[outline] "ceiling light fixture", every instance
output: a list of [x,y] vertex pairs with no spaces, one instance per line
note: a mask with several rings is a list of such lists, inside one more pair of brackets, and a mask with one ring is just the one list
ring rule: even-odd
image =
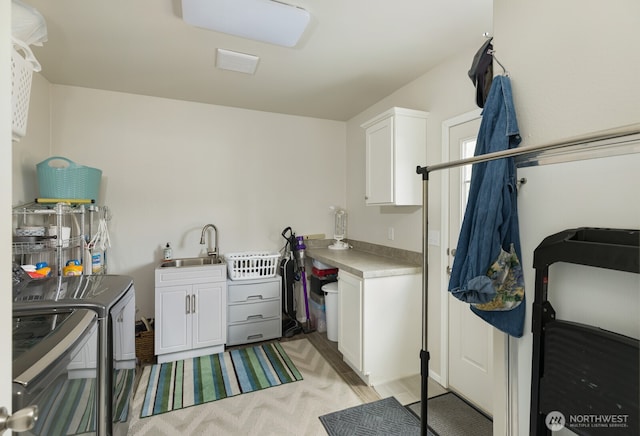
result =
[[227,70],[249,74],[254,74],[256,70],[259,58],[258,56],[217,48],[216,65],[217,68]]
[[306,28],[310,20],[310,14],[304,9],[276,1],[268,0],[182,0],[182,13],[184,21],[194,26],[230,34],[242,37],[288,47],[292,47],[296,45]]

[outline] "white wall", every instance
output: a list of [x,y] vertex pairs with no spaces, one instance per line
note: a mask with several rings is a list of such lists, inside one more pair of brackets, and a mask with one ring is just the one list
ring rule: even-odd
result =
[[[103,173],[100,203],[108,206],[114,215],[110,225],[112,244],[108,259],[110,273],[132,275],[137,291],[138,316],[153,316],[153,271],[161,259],[163,244],[171,241],[175,257],[191,257],[201,255],[200,234],[204,224],[213,223],[218,227],[220,251],[224,253],[248,251],[277,251],[285,244],[280,232],[289,225],[298,234],[332,233],[332,217],[329,213],[329,205],[345,203],[345,123],[298,117],[74,87],[51,85],[50,89],[51,123],[51,154],[63,156],[81,164],[102,169]],[[44,160],[48,155],[42,154],[13,162],[16,180],[34,180],[35,170],[31,173],[32,164]],[[19,189],[13,194],[25,199],[35,198],[34,186],[22,195]]]
[[[640,3],[635,0],[623,0],[604,4],[594,0],[526,1],[494,0],[494,44],[498,58],[511,72],[516,109],[524,146],[545,143],[576,135],[637,123],[640,118],[640,88],[637,83],[640,71]],[[528,299],[533,300],[534,271],[531,267],[533,251],[544,236],[569,228],[581,226],[640,228],[640,207],[635,187],[640,185],[639,171],[640,155],[633,155],[522,169],[517,173],[528,180],[521,190],[519,202],[522,243]],[[638,291],[640,287],[637,276],[610,272],[587,272],[588,268],[556,264],[551,270],[550,284],[563,291],[560,299],[552,300],[562,316],[620,331],[638,337]],[[518,420],[515,434],[528,434],[531,360],[531,307],[529,303],[524,338],[515,341],[518,379]],[[579,276],[581,285],[579,296],[571,286]],[[608,290],[606,304],[599,299]],[[604,276],[606,283],[594,279]]]

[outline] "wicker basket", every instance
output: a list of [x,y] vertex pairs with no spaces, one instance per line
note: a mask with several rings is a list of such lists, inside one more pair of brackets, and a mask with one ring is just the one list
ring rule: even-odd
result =
[[[37,173],[40,196],[44,198],[65,199],[88,199],[97,201],[101,182],[102,171],[98,169],[76,164],[72,161],[64,157],[53,156],[37,164]],[[51,164],[58,161],[55,166]]]
[[280,253],[262,252],[244,252],[242,253],[234,253],[226,254],[225,257],[228,269],[228,278],[232,280],[247,280],[251,279],[275,277],[277,269],[277,262],[280,256]]
[[136,356],[141,364],[148,363],[155,363],[154,344],[154,331],[144,331],[136,334],[135,339]]

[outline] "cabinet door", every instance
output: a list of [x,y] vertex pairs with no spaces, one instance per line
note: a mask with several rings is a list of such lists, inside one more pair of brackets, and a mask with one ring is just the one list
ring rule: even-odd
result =
[[186,350],[191,349],[191,323],[192,319],[191,315],[191,285],[181,285],[156,288],[156,301],[155,346],[155,355]]
[[349,361],[357,370],[362,371],[363,367],[362,335],[363,317],[363,281],[357,277],[343,271],[339,272],[338,288],[339,308],[338,346],[339,350],[343,355],[344,359]]
[[387,118],[366,129],[366,179],[365,194],[366,204],[392,204],[394,201],[394,152],[393,148],[394,140],[394,118]]
[[135,352],[135,299],[132,291],[131,294],[115,306],[112,316],[114,335],[117,339],[114,344],[114,359],[117,361],[125,361],[130,360],[134,361],[136,357]]
[[215,282],[211,283],[194,285],[191,298],[192,300],[192,309],[191,313],[193,329],[193,340],[192,347],[193,349],[217,345],[226,343],[226,292],[227,294],[226,282]]

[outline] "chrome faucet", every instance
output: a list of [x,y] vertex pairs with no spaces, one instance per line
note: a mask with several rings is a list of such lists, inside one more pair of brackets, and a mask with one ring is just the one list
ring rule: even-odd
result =
[[209,246],[207,249],[207,255],[210,256],[216,257],[219,255],[218,248],[218,231],[215,225],[212,224],[208,224],[203,227],[200,242],[201,245],[205,245],[205,236],[207,229],[212,228],[214,229],[215,233],[215,244],[213,252]]

